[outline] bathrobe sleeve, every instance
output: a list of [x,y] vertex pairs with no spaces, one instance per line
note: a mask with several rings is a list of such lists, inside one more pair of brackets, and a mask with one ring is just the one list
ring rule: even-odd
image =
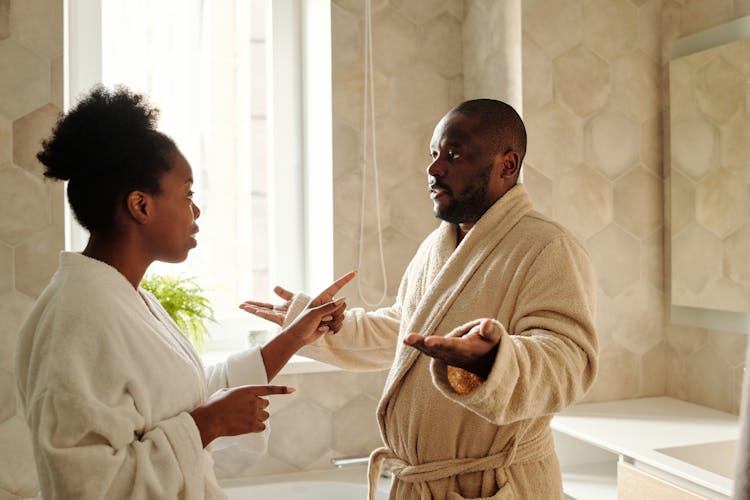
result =
[[[578,243],[562,235],[548,243],[535,259],[521,285],[510,327],[495,321],[502,333],[495,362],[487,380],[468,394],[458,395],[448,383],[446,363],[433,359],[431,363],[432,377],[439,390],[446,396],[486,419],[498,425],[555,413],[582,398],[594,381],[597,370],[597,341],[594,328],[596,292],[595,276],[586,252]],[[477,319],[456,329],[448,335],[458,336],[482,319]]]
[[[335,334],[326,334],[312,344],[301,348],[299,354],[352,371],[376,371],[390,368],[393,362],[402,319],[402,307],[404,294],[407,288],[407,273],[401,282],[395,304],[369,312],[361,308],[347,309],[341,329]],[[297,294],[293,299],[283,327],[289,326],[312,300],[304,294]]]
[[260,348],[252,348],[231,355],[223,362],[207,367],[205,370],[208,394],[212,394],[220,389],[245,385],[264,385],[268,383],[267,375]]
[[48,391],[33,402],[30,423],[35,442],[37,467],[47,486],[43,491],[45,500],[67,499],[152,498],[203,498],[206,494],[204,453],[197,428],[189,414],[185,412],[159,422],[141,436],[135,431],[143,425],[142,418],[130,400],[122,400],[114,404],[92,397]]

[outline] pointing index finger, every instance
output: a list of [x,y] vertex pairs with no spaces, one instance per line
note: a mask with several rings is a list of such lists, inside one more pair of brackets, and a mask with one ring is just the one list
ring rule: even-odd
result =
[[357,272],[358,271],[354,270],[347,273],[338,279],[322,293],[327,293],[334,296],[347,284],[356,276]]
[[256,396],[263,396],[281,394],[289,394],[295,391],[295,389],[291,387],[285,386],[267,385],[262,386],[251,386]]

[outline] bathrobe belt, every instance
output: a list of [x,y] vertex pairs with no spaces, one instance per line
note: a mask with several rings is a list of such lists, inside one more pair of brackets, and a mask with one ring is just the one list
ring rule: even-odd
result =
[[398,480],[409,483],[416,483],[419,491],[421,500],[430,500],[431,496],[426,483],[461,474],[506,468],[511,465],[533,462],[541,460],[554,451],[554,444],[551,431],[548,427],[543,433],[528,441],[519,444],[514,437],[511,441],[501,452],[483,457],[475,458],[457,458],[412,465],[400,458],[389,447],[381,447],[371,452],[368,470],[369,490],[369,500],[374,500],[378,481],[383,463],[387,461],[391,471]]

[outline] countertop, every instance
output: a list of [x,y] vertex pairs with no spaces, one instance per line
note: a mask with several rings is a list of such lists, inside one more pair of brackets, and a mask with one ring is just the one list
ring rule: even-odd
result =
[[731,479],[690,464],[656,451],[658,449],[738,439],[740,433],[738,416],[668,397],[653,397],[636,399],[576,405],[555,416],[552,421],[552,429],[611,452],[633,459],[634,463],[641,463],[731,497],[733,483]]

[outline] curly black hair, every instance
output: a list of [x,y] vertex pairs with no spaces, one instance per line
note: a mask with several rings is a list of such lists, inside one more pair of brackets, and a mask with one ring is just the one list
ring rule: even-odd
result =
[[68,200],[78,222],[91,233],[106,234],[113,229],[113,223],[117,207],[132,190],[142,190],[152,194],[160,193],[160,179],[171,167],[170,161],[177,148],[173,140],[155,128],[159,110],[150,105],[145,97],[121,86],[110,89],[98,84],[78,102],[76,106],[58,120],[49,138],[42,143],[42,149],[36,156],[46,168],[44,175],[48,178],[68,181]]

